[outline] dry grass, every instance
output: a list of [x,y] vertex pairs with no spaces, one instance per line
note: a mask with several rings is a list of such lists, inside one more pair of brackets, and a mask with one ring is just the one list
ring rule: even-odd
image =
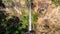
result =
[[[50,4],[46,10],[47,11],[43,11],[43,12],[39,14],[37,24],[36,22],[35,28],[36,34],[60,34],[60,24],[59,26],[60,22],[60,9],[59,11],[60,7],[56,7],[54,4]],[[42,6],[38,5],[38,1],[35,2],[34,0],[35,4],[36,2],[35,6],[36,5],[34,9],[34,11],[39,12],[37,11],[39,7],[40,7]],[[43,0],[43,1],[44,1],[45,0]],[[46,3],[46,0],[45,1]],[[41,0],[41,2],[42,2],[42,1]],[[48,1],[47,2],[48,4]]]

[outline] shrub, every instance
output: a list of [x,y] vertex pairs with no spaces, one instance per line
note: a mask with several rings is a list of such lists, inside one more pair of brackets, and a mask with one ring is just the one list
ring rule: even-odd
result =
[[52,1],[56,6],[60,6],[60,0],[52,0]]

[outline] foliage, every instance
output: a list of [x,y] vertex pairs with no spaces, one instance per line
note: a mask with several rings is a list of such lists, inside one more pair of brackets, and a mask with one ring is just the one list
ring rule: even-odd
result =
[[37,13],[33,14],[32,12],[32,24],[36,24],[34,23],[37,22],[38,18],[38,14]]
[[52,0],[52,1],[56,6],[60,6],[60,0]]
[[11,0],[5,0],[9,3],[13,1]]
[[[25,11],[24,10],[22,10],[22,18],[21,18],[24,25],[23,26],[21,29],[24,27],[24,28],[28,28],[28,20],[29,18],[28,17],[29,15],[25,15]],[[32,13],[31,15],[32,15],[32,25],[34,25],[36,21],[37,22],[38,19],[38,14],[37,13],[34,14]],[[32,26],[33,27],[33,26]]]
[[6,19],[7,15],[5,15],[5,11],[3,12],[4,11],[0,11],[0,32],[1,30],[0,34],[4,34],[6,30],[5,28],[6,26]]
[[[22,34],[24,32],[28,31],[28,15],[25,15],[25,11],[23,10],[22,9],[22,14],[20,19],[19,17],[10,15],[4,11],[0,11],[0,34]],[[37,20],[37,14],[32,14],[32,23],[34,24]],[[13,0],[7,0],[8,3],[12,1]],[[7,17],[12,16],[9,18]]]
[[22,22],[22,24],[19,28],[18,26],[18,30],[20,30],[22,34],[23,33],[25,32],[25,34],[28,30],[28,15],[25,14],[25,10],[23,9],[21,10],[22,14],[20,18]]
[[27,27],[26,29],[28,21],[28,16],[24,16],[20,19],[16,16],[12,16],[8,19],[7,20],[8,15],[9,17],[10,15],[3,11],[0,11],[0,34],[23,34],[21,33],[27,31]]
[[[20,19],[16,16],[12,16],[7,13],[3,11],[0,11],[0,31],[3,31],[1,32],[0,33],[1,34],[22,34],[23,32],[27,32],[28,30],[28,15],[24,15],[23,13]],[[37,20],[37,14],[32,14],[32,23],[34,24]],[[8,20],[7,17],[9,16],[11,16]]]

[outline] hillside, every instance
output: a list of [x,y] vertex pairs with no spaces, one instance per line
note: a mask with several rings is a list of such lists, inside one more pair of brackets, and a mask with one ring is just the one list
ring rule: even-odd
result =
[[[27,0],[0,0],[0,34],[30,34],[28,33],[33,34],[60,34],[60,0],[29,0],[31,1]],[[30,18],[31,20],[30,21],[31,21],[33,22],[30,22],[31,24],[31,31],[28,30],[29,24],[29,19]],[[30,11],[31,11],[31,16],[30,14],[31,17],[29,17]]]

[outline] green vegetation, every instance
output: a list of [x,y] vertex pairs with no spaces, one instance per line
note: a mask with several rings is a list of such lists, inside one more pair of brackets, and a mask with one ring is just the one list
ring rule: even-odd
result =
[[[28,19],[29,15],[26,15],[25,10],[23,9],[21,10],[22,14],[20,17],[20,18],[16,16],[11,15],[7,13],[5,12],[7,11],[0,11],[0,34],[25,34],[26,31],[27,33],[28,29],[28,24],[29,22],[28,21],[29,17]],[[36,24],[34,23],[37,22],[37,18],[38,20],[37,15],[38,17],[37,13],[35,14],[32,13],[32,25]],[[8,4],[9,3],[13,1],[12,0],[6,0]],[[28,5],[28,2],[27,3]],[[29,5],[28,6],[29,8]]]
[[[21,13],[24,13],[24,14],[22,14],[21,18],[20,19],[16,16],[9,15],[9,14],[3,11],[0,11],[0,30],[3,32],[0,32],[0,34],[3,34],[1,33],[6,34],[22,34],[24,32],[28,31],[28,15],[24,15],[25,13],[24,12]],[[32,25],[34,25],[34,24],[37,20],[37,14],[32,14]],[[9,16],[11,16],[8,20],[7,17]],[[24,11],[24,10],[23,9],[23,11]]]
[[60,6],[60,0],[52,0],[52,1],[56,6]]
[[13,1],[11,0],[5,0],[9,3]]
[[32,27],[34,28],[35,25],[38,19],[38,14],[37,13],[35,14],[32,13]]
[[21,34],[22,34],[22,31],[25,32],[29,31],[28,30],[28,15],[25,15],[25,10],[23,9],[21,11],[22,13],[21,17],[22,25],[17,29],[21,31]]
[[38,16],[37,12],[36,14],[33,14],[32,12],[32,21],[33,23],[37,22]]
[[[10,15],[3,11],[0,11],[0,30],[3,32],[0,32],[0,34],[23,34],[21,33],[27,31],[28,21],[28,16],[24,16],[23,14],[21,19],[20,19],[16,16],[14,16]],[[8,20],[7,17],[9,16],[11,16]]]

